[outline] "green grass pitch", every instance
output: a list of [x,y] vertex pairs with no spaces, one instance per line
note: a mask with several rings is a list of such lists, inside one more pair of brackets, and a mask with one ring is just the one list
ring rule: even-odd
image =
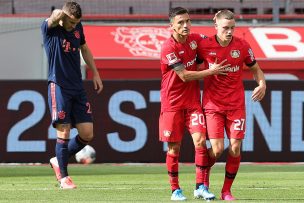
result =
[[[84,165],[72,164],[69,168],[70,174],[78,188],[74,190],[60,190],[56,181],[52,169],[47,165],[38,165],[33,166],[27,165],[0,165],[0,202],[110,202],[170,202],[170,190],[166,168],[164,164],[100,164]],[[237,202],[304,202],[304,194],[303,190],[304,180],[304,164],[290,164],[284,165],[242,164],[232,189],[233,194],[238,198]],[[180,183],[188,202],[206,202],[202,200],[193,199],[193,192],[195,180],[194,171],[194,166],[191,164],[180,164]],[[213,167],[211,178],[211,190],[218,198],[222,186],[224,175],[224,164],[218,164]],[[218,199],[213,202],[221,202]]]

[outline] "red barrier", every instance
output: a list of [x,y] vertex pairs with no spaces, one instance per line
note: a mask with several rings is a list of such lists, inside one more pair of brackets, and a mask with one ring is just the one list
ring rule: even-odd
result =
[[[161,44],[171,35],[168,26],[152,26],[148,27],[140,26],[97,26],[87,25],[85,28],[87,42],[92,50],[93,55],[98,68],[101,72],[103,79],[149,79],[160,78],[160,69],[159,58]],[[240,26],[235,30],[235,35],[249,42],[261,67],[265,73],[274,74],[286,74],[277,78],[284,79],[290,78],[299,79],[304,79],[304,27],[258,27]],[[192,26],[192,32],[201,33],[210,36],[216,34],[213,26]],[[252,75],[246,68],[244,74],[244,79],[251,79]],[[91,78],[91,75],[88,71],[87,78]]]
[[[160,63],[158,59],[144,59],[120,58],[112,59],[101,58],[99,59],[95,59],[95,62],[100,73],[103,79],[158,79],[161,77],[160,68]],[[257,61],[265,74],[288,74],[293,77],[299,79],[304,80],[304,60],[273,60],[261,59]],[[243,76],[244,79],[252,79],[252,74],[249,69],[244,67],[244,71]],[[90,71],[87,71],[87,78],[91,80],[92,76]],[[289,79],[282,76],[280,77],[283,79]],[[287,77],[289,75],[284,75]]]

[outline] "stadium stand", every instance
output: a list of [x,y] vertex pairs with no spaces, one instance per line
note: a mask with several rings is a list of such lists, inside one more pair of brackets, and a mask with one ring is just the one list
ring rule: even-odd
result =
[[[304,2],[301,0],[265,0],[261,1],[251,0],[230,0],[229,3],[224,0],[171,0],[169,1],[157,0],[90,0],[77,0],[82,6],[84,13],[91,15],[118,15],[116,16],[125,15],[166,15],[170,7],[181,6],[187,7],[192,14],[212,14],[218,10],[226,8],[230,9],[239,15],[248,14],[254,14],[258,15],[267,14],[272,14],[274,6],[278,6],[280,14],[290,15],[303,14],[304,12]],[[38,0],[0,0],[0,14],[44,14],[49,14],[53,8],[60,8],[64,0],[54,0],[50,1]]]

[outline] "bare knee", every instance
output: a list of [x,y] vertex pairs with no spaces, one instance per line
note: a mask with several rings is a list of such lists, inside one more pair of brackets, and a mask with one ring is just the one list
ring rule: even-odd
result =
[[195,148],[199,148],[207,146],[206,145],[206,141],[205,134],[199,133],[193,133],[192,136],[193,141],[194,145]]
[[94,137],[93,133],[91,134],[83,134],[85,135],[81,134],[83,135],[79,134],[79,135],[81,138],[82,139],[88,142],[90,142]]
[[241,146],[242,140],[240,140],[232,139],[231,141],[230,139],[229,153],[231,156],[236,157],[240,155],[241,151]]
[[236,157],[240,155],[240,150],[241,152],[240,147],[236,146],[230,146],[229,149],[229,154],[234,157]]
[[178,155],[180,151],[180,149],[181,143],[179,142],[169,142],[168,145],[168,152],[169,154]]
[[77,124],[76,127],[78,131],[79,135],[81,138],[82,139],[88,142],[92,140],[94,136],[93,129],[93,124],[91,123],[80,123],[82,124]]
[[65,139],[69,139],[70,135],[70,128],[71,130],[70,124],[57,124],[56,126],[57,136],[58,138]]
[[223,148],[213,148],[212,146],[212,149],[213,155],[215,159],[219,159],[222,154],[224,150]]
[[213,157],[213,158],[217,159],[220,158],[220,157],[222,154],[224,150],[224,139],[210,139],[210,142],[212,147],[211,154]]

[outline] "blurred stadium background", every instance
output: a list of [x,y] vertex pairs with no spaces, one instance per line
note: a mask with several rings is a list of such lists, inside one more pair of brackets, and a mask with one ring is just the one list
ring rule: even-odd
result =
[[[304,142],[304,104],[304,0],[233,0],[229,1],[217,0],[78,0],[83,10],[86,39],[93,52],[96,63],[104,80],[105,89],[101,96],[95,96],[90,82],[85,83],[95,111],[95,131],[96,137],[92,143],[97,152],[97,162],[164,162],[165,146],[158,142],[159,82],[160,78],[159,61],[159,52],[162,41],[169,36],[167,13],[171,7],[182,6],[188,8],[192,16],[193,31],[209,35],[215,34],[211,19],[218,10],[228,8],[236,13],[238,26],[236,34],[250,42],[260,64],[267,76],[268,90],[266,97],[261,103],[253,104],[247,97],[247,133],[243,148],[243,161],[264,162],[303,162]],[[41,22],[50,15],[53,9],[62,7],[64,0],[0,0],[0,72],[0,110],[2,114],[0,122],[0,162],[47,162],[54,148],[55,138],[54,130],[50,127],[49,113],[47,109],[46,81],[47,75],[47,63],[42,44],[40,29]],[[181,161],[192,162],[193,152],[190,138],[186,137],[184,142],[185,148],[189,153],[182,153]],[[255,85],[249,71],[245,69],[244,76],[246,96],[250,94]],[[84,79],[90,79],[90,73],[83,70]]]

